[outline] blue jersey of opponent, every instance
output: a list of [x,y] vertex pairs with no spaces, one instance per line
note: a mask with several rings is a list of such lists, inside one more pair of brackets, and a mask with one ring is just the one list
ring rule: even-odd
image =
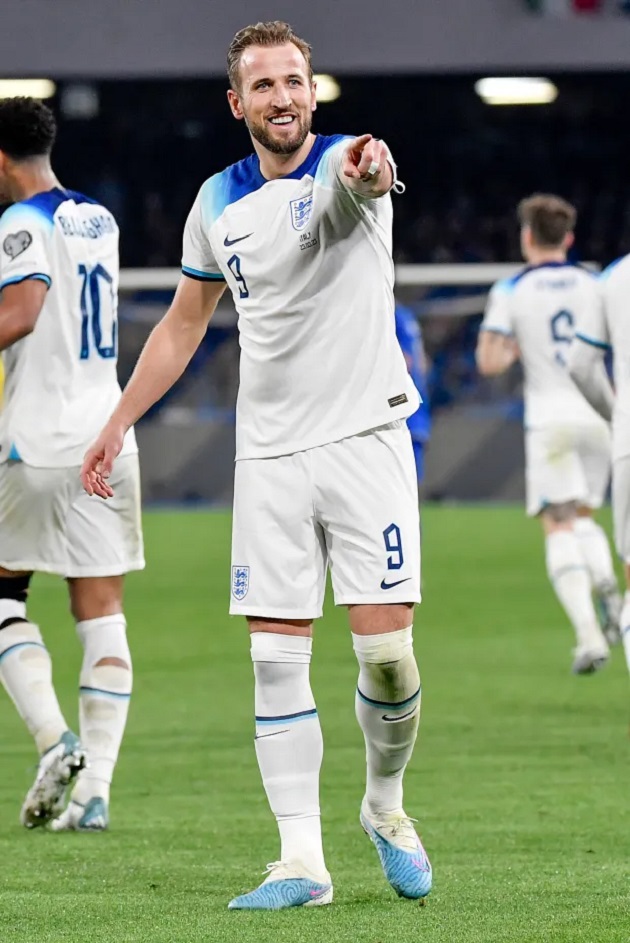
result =
[[395,309],[395,324],[397,338],[404,355],[409,373],[422,398],[422,402],[418,410],[407,419],[407,424],[413,440],[417,442],[427,442],[430,436],[431,422],[428,397],[427,382],[424,365],[424,351],[421,331],[417,318],[411,310],[397,303]]

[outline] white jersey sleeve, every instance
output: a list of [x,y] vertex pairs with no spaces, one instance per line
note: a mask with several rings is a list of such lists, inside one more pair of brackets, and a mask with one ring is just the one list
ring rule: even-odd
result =
[[[328,150],[320,167],[321,180],[322,184],[348,191],[361,202],[367,199],[372,201],[373,197],[364,196],[349,186],[349,178],[345,177],[342,169],[344,154],[349,143],[354,139],[350,136],[345,136]],[[392,188],[399,192],[404,192],[404,186],[397,178],[397,166],[386,143],[387,159],[392,170],[393,180]]]
[[218,265],[213,253],[208,236],[209,225],[206,224],[203,218],[203,195],[204,189],[211,181],[207,181],[201,189],[191,209],[185,225],[183,241],[182,272],[191,278],[204,281],[209,280],[226,281]]
[[481,328],[483,330],[510,336],[514,334],[510,303],[511,293],[509,280],[501,280],[494,285],[490,291],[484,317]]
[[0,221],[0,290],[10,285],[32,278],[40,280],[50,287],[52,278],[50,253],[53,224],[36,209],[28,205],[16,204],[5,211]]
[[576,338],[591,346],[605,350],[609,348],[611,344],[609,328],[607,322],[603,291],[597,282],[593,279],[593,294],[585,305],[576,327]]

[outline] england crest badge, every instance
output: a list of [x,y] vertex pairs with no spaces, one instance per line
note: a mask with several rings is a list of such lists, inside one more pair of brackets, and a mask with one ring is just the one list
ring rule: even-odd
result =
[[249,566],[232,566],[232,596],[238,601],[242,600],[247,594],[249,587]]
[[313,195],[312,194],[290,201],[291,220],[294,229],[299,231],[305,228],[308,224],[310,220],[312,211]]

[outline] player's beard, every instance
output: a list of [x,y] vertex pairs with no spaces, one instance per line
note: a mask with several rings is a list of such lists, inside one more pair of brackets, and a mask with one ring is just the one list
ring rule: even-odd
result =
[[271,153],[281,155],[289,155],[297,151],[303,145],[311,130],[312,122],[312,116],[309,111],[305,116],[298,114],[295,119],[297,126],[293,135],[289,138],[282,140],[275,139],[267,128],[266,119],[261,126],[246,120],[247,126],[253,138]]

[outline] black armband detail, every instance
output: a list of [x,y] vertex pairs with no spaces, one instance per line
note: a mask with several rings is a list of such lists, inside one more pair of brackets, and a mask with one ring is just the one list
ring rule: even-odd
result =
[[19,602],[26,602],[30,582],[32,575],[30,573],[24,576],[14,577],[4,577],[0,576],[0,599],[12,599]]

